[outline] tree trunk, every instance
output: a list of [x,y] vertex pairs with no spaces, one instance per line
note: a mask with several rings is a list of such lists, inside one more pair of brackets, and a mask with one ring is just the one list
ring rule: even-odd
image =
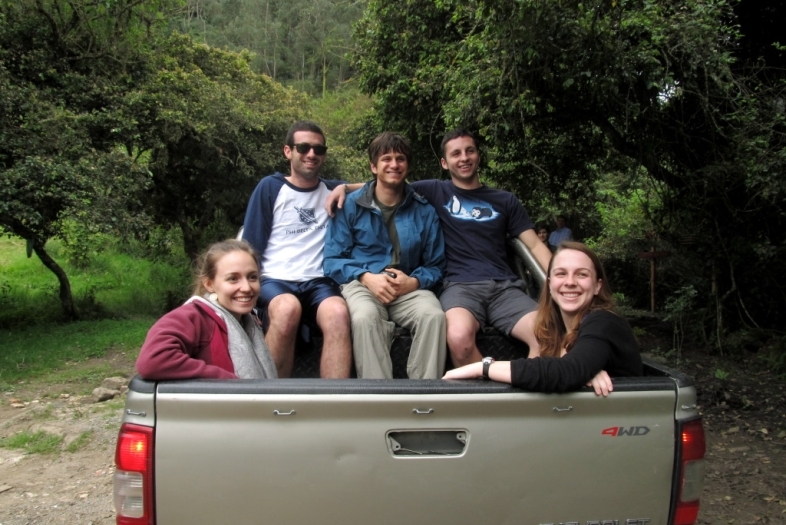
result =
[[264,33],[263,56],[263,60],[265,64],[268,75],[274,78],[275,74],[271,75],[271,70],[270,65],[268,59],[269,35],[268,31],[269,23],[269,0],[265,4],[265,12]]
[[326,53],[323,52],[322,59],[322,98],[324,99],[326,95],[327,72]]
[[184,247],[185,253],[193,264],[199,256],[200,250],[200,245],[201,231],[197,231],[189,225],[187,221],[181,220],[177,222],[179,223],[183,237]]
[[46,267],[55,274],[59,282],[60,289],[59,296],[62,308],[65,315],[68,320],[79,320],[79,315],[74,303],[69,280],[65,272],[44,249],[44,244],[37,241],[33,243],[33,249],[36,254],[44,265]]

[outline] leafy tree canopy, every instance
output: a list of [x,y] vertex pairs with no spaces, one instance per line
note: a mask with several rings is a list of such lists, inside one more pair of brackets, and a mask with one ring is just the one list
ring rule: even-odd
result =
[[20,235],[59,279],[61,303],[68,317],[77,317],[66,272],[45,252],[46,241],[54,236],[66,237],[81,232],[109,231],[123,235],[144,234],[152,223],[181,227],[187,253],[193,257],[207,241],[233,234],[242,217],[247,198],[260,176],[272,172],[282,158],[281,145],[288,124],[305,110],[303,97],[250,70],[249,55],[213,49],[178,34],[167,35],[167,18],[182,6],[178,0],[110,0],[102,3],[89,0],[0,0],[0,168],[0,224],[6,233]]
[[[748,323],[775,323],[773,312],[785,309],[783,288],[776,276],[783,268],[786,221],[781,207],[786,183],[777,175],[784,167],[783,83],[763,81],[739,65],[740,35],[733,8],[738,2],[714,1],[611,0],[602,3],[481,0],[390,1],[372,0],[356,32],[356,63],[364,90],[377,96],[381,115],[386,127],[403,130],[419,144],[421,153],[433,155],[443,131],[461,125],[478,131],[487,145],[485,176],[514,191],[529,205],[549,200],[564,210],[586,205],[580,213],[591,213],[597,177],[610,173],[643,173],[663,185],[661,213],[650,217],[658,235],[675,245],[687,233],[700,239],[690,255],[702,270],[706,295]],[[761,255],[752,265],[751,252]]]
[[[146,194],[146,210],[158,224],[178,226],[183,233],[186,253],[193,258],[210,241],[228,235],[241,224],[248,198],[260,177],[272,173],[282,167],[284,137],[291,122],[301,117],[307,105],[303,96],[272,81],[269,77],[255,73],[249,67],[249,55],[221,50],[196,43],[189,37],[174,33],[157,46],[148,65],[150,73],[145,82],[126,95],[116,134],[117,140],[126,145],[128,155],[147,159],[153,182]],[[214,238],[208,239],[208,229],[221,219],[225,227],[211,233]]]
[[3,95],[0,106],[0,223],[6,231],[28,239],[28,245],[56,275],[60,283],[60,299],[67,317],[77,317],[66,273],[45,251],[46,240],[64,233],[65,220],[76,219],[91,231],[131,231],[144,227],[145,217],[127,213],[126,202],[147,183],[145,169],[117,151],[105,137],[112,120],[111,116],[124,88],[133,82],[146,38],[159,22],[166,3],[117,0],[103,3],[30,0],[14,1],[2,0],[0,4],[0,85]]

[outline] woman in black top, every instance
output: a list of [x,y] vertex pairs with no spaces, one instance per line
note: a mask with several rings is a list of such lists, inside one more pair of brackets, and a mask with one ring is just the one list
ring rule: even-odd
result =
[[529,359],[494,362],[491,358],[449,371],[445,374],[444,379],[461,379],[485,377],[529,390],[544,392],[563,392],[577,389],[591,382],[597,393],[607,395],[612,388],[609,376],[641,376],[643,368],[637,343],[629,324],[613,311],[612,295],[602,266],[596,255],[582,243],[564,240],[558,247],[551,260],[548,271],[548,287],[542,291],[537,312],[529,314],[539,348],[531,348]]

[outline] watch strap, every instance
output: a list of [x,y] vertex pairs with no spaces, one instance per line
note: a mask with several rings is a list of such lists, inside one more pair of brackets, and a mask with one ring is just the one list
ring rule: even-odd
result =
[[488,380],[489,378],[489,373],[490,365],[494,362],[494,358],[487,357],[482,360],[483,365],[482,372],[483,378]]

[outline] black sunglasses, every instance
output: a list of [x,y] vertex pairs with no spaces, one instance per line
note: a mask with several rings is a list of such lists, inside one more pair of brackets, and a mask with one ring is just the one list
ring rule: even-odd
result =
[[321,156],[325,155],[327,151],[327,146],[319,144],[314,144],[314,145],[307,143],[298,143],[293,145],[295,149],[299,154],[304,155],[308,153],[312,148],[316,155]]

